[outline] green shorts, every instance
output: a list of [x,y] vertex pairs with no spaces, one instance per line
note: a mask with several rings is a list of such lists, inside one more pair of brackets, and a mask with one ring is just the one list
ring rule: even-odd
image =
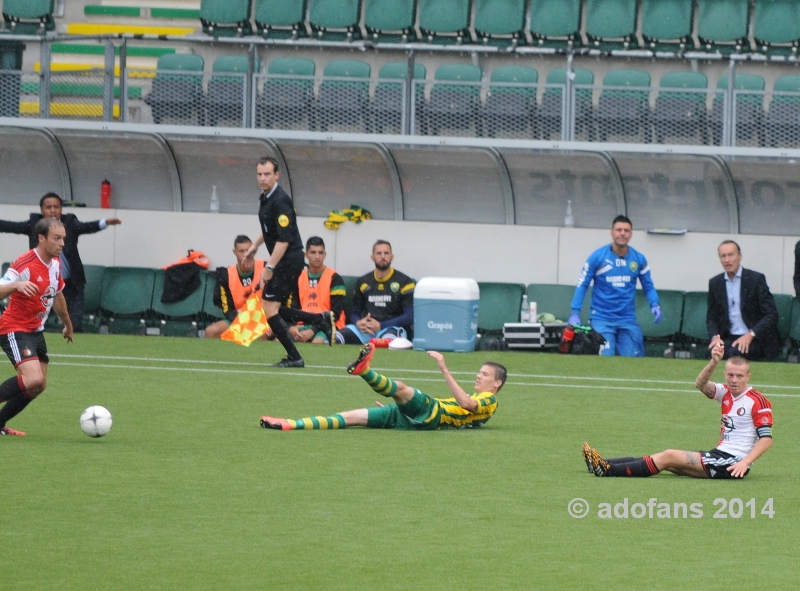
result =
[[435,399],[415,389],[413,398],[407,404],[391,404],[381,407],[368,408],[368,427],[375,428],[411,430],[434,430],[438,428],[440,419],[439,406]]

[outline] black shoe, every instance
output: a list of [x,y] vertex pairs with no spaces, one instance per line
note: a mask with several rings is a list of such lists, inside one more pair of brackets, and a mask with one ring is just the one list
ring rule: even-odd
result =
[[269,365],[269,367],[284,368],[302,368],[305,366],[303,358],[295,359],[291,359],[287,357],[278,362],[274,364]]
[[335,344],[337,333],[335,323],[335,316],[334,312],[331,311],[327,312],[320,313],[321,318],[319,324],[320,329],[328,340],[329,346],[333,346]]

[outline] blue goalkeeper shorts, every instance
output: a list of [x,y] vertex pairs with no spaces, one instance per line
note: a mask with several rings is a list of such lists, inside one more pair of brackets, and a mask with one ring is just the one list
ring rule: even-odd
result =
[[607,341],[601,355],[612,356],[616,355],[630,357],[644,357],[644,337],[640,327],[635,321],[607,321],[593,318],[590,322],[592,327],[600,333]]

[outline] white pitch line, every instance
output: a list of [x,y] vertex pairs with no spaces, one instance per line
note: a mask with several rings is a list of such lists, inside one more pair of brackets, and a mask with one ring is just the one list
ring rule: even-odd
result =
[[[59,354],[50,354],[50,357],[57,357],[80,359],[101,359],[127,361],[135,361],[213,365],[226,365],[264,367],[264,362],[223,361],[188,359],[170,359],[146,357],[92,355]],[[546,374],[526,374],[508,373],[511,378],[526,378],[609,382],[622,382],[629,383],[632,379],[628,377],[613,378],[609,377],[552,375]],[[636,383],[653,384],[686,385],[691,380],[665,380],[637,379]],[[433,374],[440,374],[439,370],[411,369],[390,369],[389,371],[410,373]],[[792,390],[800,390],[800,386],[765,384],[759,384],[758,388],[782,388]],[[306,365],[305,369],[325,369],[342,370],[342,366],[318,365]],[[474,375],[474,372],[460,371],[451,371],[452,374],[461,375]]]

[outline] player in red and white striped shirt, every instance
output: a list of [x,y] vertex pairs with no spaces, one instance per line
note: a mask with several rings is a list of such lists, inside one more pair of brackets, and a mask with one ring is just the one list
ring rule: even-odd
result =
[[752,464],[771,447],[773,418],[770,402],[759,392],[748,386],[751,374],[749,363],[743,356],[730,357],[725,366],[725,384],[716,384],[709,380],[725,352],[724,344],[719,340],[712,350],[712,359],[702,371],[695,382],[695,387],[709,398],[721,403],[721,436],[716,448],[710,451],[691,451],[669,450],[640,458],[629,457],[604,460],[596,450],[584,442],[583,451],[588,468],[598,476],[650,476],[665,470],[681,475],[703,478],[723,479],[728,478],[742,478],[748,474]]
[[25,435],[24,432],[8,428],[5,424],[20,412],[45,389],[47,369],[49,361],[43,331],[49,312],[53,309],[65,325],[62,336],[70,343],[73,339],[73,329],[63,294],[64,282],[61,273],[60,255],[63,248],[66,234],[63,224],[56,218],[44,218],[36,224],[34,231],[38,238],[38,246],[19,257],[0,280],[0,299],[9,296],[9,305],[0,318],[0,346],[7,355],[17,371],[18,375],[0,383],[0,402],[6,401],[0,412],[0,435]]

